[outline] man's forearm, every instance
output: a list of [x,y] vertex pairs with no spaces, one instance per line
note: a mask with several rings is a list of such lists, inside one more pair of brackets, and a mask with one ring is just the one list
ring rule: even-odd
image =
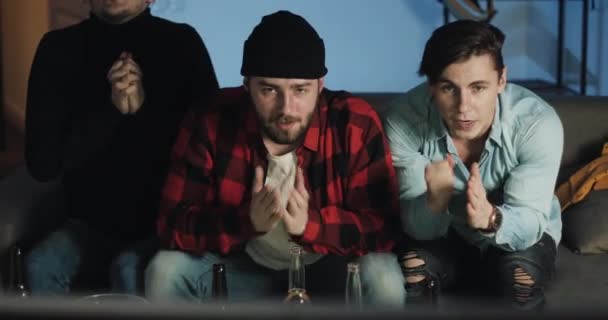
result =
[[427,195],[424,194],[416,198],[407,200],[403,199],[401,201],[401,217],[404,231],[411,237],[418,240],[432,240],[445,234],[450,224],[450,215],[448,215],[447,210],[436,212],[431,211],[427,204]]
[[426,204],[429,209],[432,213],[438,214],[442,213],[446,211],[450,201],[451,197],[451,192],[433,192],[428,191],[426,197]]

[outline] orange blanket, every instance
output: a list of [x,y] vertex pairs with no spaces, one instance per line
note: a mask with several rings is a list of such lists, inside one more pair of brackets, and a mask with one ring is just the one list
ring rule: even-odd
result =
[[556,195],[560,201],[562,213],[568,207],[581,201],[593,190],[597,190],[608,189],[608,142],[604,144],[601,156],[580,169],[556,190]]

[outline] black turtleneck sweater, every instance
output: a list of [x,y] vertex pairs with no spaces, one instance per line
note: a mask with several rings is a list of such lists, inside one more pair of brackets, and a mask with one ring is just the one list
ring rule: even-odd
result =
[[[28,170],[36,180],[45,181],[61,177],[66,190],[69,216],[83,219],[107,234],[127,240],[139,239],[154,232],[160,189],[166,177],[171,148],[180,122],[191,105],[219,88],[208,52],[196,31],[188,25],[174,23],[151,15],[148,10],[122,25],[110,25],[92,15],[81,23],[64,29],[48,32],[40,41],[31,70],[27,96],[26,129],[26,158]],[[107,76],[108,70],[123,51],[131,52],[134,60],[142,70],[145,102],[135,115],[122,115],[111,102],[111,91]]]

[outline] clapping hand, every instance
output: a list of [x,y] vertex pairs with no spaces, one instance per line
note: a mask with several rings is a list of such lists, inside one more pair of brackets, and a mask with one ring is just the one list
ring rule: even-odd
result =
[[123,114],[135,114],[141,107],[145,98],[145,94],[142,83],[142,73],[140,67],[133,59],[131,53],[126,52],[122,52],[119,58],[114,63],[108,72],[107,78],[111,85],[111,99],[116,108]]
[[257,166],[255,169],[255,174],[252,189],[252,198],[250,208],[250,216],[254,229],[258,232],[267,232],[273,229],[281,219],[285,211],[285,208],[281,208],[279,191],[275,188],[268,186],[269,185],[264,186],[264,172],[261,166]]
[[446,210],[454,189],[455,178],[453,169],[455,165],[454,161],[451,155],[449,153],[444,160],[435,161],[425,167],[425,179],[427,186],[427,204],[431,211],[436,213],[443,212]]
[[305,228],[308,221],[309,194],[305,186],[302,169],[298,167],[295,180],[295,187],[292,191],[289,198],[286,211],[283,215],[283,220],[285,224],[287,232],[291,235],[300,236],[304,233]]
[[490,216],[492,212],[492,204],[487,200],[486,191],[482,183],[479,167],[477,163],[473,163],[471,166],[471,173],[467,185],[467,222],[470,227],[476,229],[487,229],[489,225]]

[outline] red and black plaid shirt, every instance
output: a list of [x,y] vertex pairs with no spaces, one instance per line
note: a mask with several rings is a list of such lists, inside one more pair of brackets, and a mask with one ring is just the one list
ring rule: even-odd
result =
[[[306,187],[310,195],[309,218],[303,235],[294,239],[308,250],[322,254],[361,255],[371,251],[387,251],[393,248],[395,232],[398,228],[398,203],[396,177],[387,140],[376,112],[364,101],[346,93],[324,90],[302,145],[296,149],[298,164],[303,169]],[[267,168],[267,151],[263,144],[257,118],[249,96],[243,87],[224,89],[205,111],[193,112],[184,120],[172,152],[172,164],[162,195],[158,231],[165,247],[197,254],[212,251],[224,254],[241,249],[248,240],[259,235],[254,229],[249,216],[252,183],[256,164]]]

